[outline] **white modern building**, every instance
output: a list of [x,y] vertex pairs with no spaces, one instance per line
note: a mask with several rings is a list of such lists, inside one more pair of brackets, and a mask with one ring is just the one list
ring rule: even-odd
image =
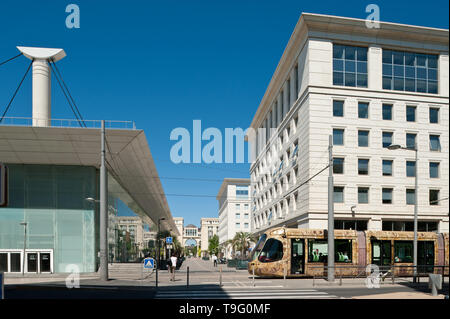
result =
[[[336,229],[413,230],[414,192],[418,191],[418,211],[419,231],[449,232],[448,202],[449,188],[449,58],[448,54],[449,34],[448,30],[381,22],[378,28],[367,28],[365,20],[324,15],[302,13],[250,125],[257,133],[254,145],[256,158],[250,169],[254,232],[257,236],[266,229],[277,226],[327,229],[328,177],[328,151],[330,134],[333,141],[334,209]],[[386,147],[395,144],[411,148],[417,145],[417,164],[414,150],[403,149],[391,150]],[[221,240],[227,238],[227,229],[220,228]],[[226,220],[230,213],[221,216],[221,224],[231,225]],[[417,165],[418,190],[415,190],[415,165]],[[226,210],[231,206],[221,204],[221,211]]]
[[201,251],[201,256],[204,257],[209,255],[208,251],[209,247],[209,241],[214,235],[218,235],[219,229],[219,218],[201,218],[200,236],[201,236],[200,242],[201,246],[200,245]]
[[[216,198],[219,203],[219,228],[218,232],[219,238],[219,244],[224,244],[227,240],[231,240],[235,236],[236,232],[251,232],[252,225],[251,222],[252,218],[250,208],[250,180],[245,178],[225,178],[222,183]],[[225,258],[231,258],[231,249],[226,246]]]

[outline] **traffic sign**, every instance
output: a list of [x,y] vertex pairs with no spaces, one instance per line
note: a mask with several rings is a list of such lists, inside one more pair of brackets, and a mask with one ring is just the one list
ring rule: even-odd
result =
[[166,237],[166,244],[172,244],[173,240],[173,238],[171,237]]
[[143,267],[146,269],[153,269],[155,265],[154,259],[152,258],[145,258],[144,260]]
[[167,249],[172,249],[172,247],[173,249],[172,244],[168,244],[167,247]]

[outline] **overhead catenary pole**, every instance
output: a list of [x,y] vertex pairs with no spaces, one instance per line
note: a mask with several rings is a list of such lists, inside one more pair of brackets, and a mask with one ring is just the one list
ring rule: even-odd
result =
[[334,192],[333,169],[333,158],[332,149],[333,145],[332,140],[332,134],[329,137],[329,166],[328,189],[328,254],[327,263],[328,267],[327,276],[327,280],[330,282],[334,282],[335,277],[334,260],[335,255],[334,238]]
[[418,237],[418,151],[417,142],[415,142],[414,150],[415,152],[415,185],[414,198],[415,196],[414,205],[414,230],[413,253],[413,263],[414,267],[413,272],[413,282],[416,282],[417,278],[417,269],[418,263],[417,265],[418,259],[417,261],[418,253],[418,241],[417,243]]
[[107,211],[108,207],[107,184],[107,175],[105,153],[105,122],[103,119],[101,122],[101,153],[100,176],[100,266],[99,270],[100,274],[100,280],[107,281],[108,279],[107,238]]

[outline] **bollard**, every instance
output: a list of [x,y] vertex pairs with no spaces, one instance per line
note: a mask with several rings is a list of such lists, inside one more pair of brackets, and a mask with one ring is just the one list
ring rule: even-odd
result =
[[220,266],[220,287],[222,287],[222,266]]
[[189,265],[187,268],[187,288],[189,288]]
[[253,273],[252,279],[253,283],[253,287],[255,287],[255,266],[253,266],[252,274]]
[[433,297],[438,295],[438,290],[442,289],[442,276],[439,274],[429,274],[429,288],[431,288]]
[[283,273],[284,277],[284,286],[286,286],[286,282],[287,270],[286,263],[284,266],[284,275]]

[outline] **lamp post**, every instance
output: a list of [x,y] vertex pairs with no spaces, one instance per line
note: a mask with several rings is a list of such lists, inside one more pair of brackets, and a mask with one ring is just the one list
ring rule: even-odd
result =
[[23,257],[22,274],[24,276],[25,263],[26,247],[26,238],[27,226],[27,222],[21,222],[20,225],[24,226],[24,242]]
[[418,152],[417,143],[415,143],[413,147],[404,147],[397,144],[393,144],[387,147],[390,150],[398,150],[398,149],[415,151],[415,178],[414,201],[414,231],[413,252],[413,282],[416,282],[417,274],[417,251],[418,243],[417,245],[418,231],[418,173]]
[[160,222],[163,220],[165,220],[164,216],[163,218],[158,219],[157,239],[157,255],[156,280],[156,289],[158,286],[158,269],[160,265],[160,242],[159,238],[160,232]]

